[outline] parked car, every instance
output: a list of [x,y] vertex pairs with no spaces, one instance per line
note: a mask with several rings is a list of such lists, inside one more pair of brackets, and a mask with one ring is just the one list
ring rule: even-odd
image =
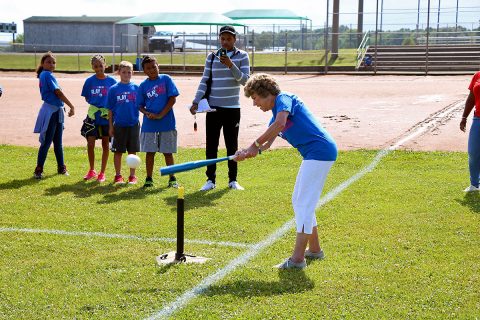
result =
[[176,35],[173,41],[174,43],[174,50],[178,50],[177,49],[181,52],[183,52],[185,48],[184,39],[183,41],[183,36],[181,36],[177,35],[177,37]]
[[149,51],[152,52],[156,51],[165,52],[167,51],[170,52],[173,50],[173,44],[172,40],[174,35],[170,32],[160,31],[159,32],[155,32],[153,36],[149,38],[148,43]]
[[155,32],[153,36],[149,38],[148,44],[149,46],[149,51],[152,52],[156,51],[167,52],[165,51],[171,52],[174,50],[178,50],[183,52],[185,48],[184,40],[183,39],[183,35],[175,35],[174,37],[172,32],[164,31]]

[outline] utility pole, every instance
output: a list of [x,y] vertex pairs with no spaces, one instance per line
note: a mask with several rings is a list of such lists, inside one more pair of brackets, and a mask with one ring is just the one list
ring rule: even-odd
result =
[[[439,0],[438,3],[437,23],[437,34],[439,31],[439,27],[440,23],[439,25],[440,14],[441,0]],[[437,36],[438,38],[438,33]]]
[[455,27],[455,31],[457,31],[458,25],[458,12],[459,4],[459,0],[457,0],[456,3],[456,18]]
[[381,5],[380,22],[380,29],[379,33],[380,32],[379,36],[380,42],[379,40],[380,45],[382,44],[382,40],[383,24],[383,0],[381,0]]
[[333,11],[332,32],[332,55],[331,55],[334,60],[338,58],[339,46],[339,4],[340,0],[334,0],[333,3]]
[[418,0],[417,15],[416,33],[418,34],[419,30],[419,26],[420,14],[420,0]]
[[426,52],[425,71],[425,75],[428,75],[429,53],[429,47],[430,23],[430,0],[428,0],[427,19],[427,25],[426,44]]
[[364,0],[359,0],[358,5],[358,14],[357,33],[357,47],[359,47],[363,38],[363,16]]

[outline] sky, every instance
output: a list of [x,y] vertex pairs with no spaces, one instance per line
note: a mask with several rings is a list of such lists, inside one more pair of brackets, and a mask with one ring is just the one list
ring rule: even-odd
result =
[[[8,23],[15,22],[19,33],[23,33],[23,20],[32,16],[135,16],[150,12],[207,12],[223,13],[237,9],[288,9],[302,16],[306,16],[312,20],[312,25],[320,27],[325,24],[327,0],[224,0],[210,1],[188,0],[177,1],[113,0],[24,0],[20,2],[11,0],[0,0],[0,22]],[[382,1],[383,9],[382,21],[384,30],[396,30],[403,26],[414,28],[417,20],[417,8],[420,1],[420,25],[426,26],[428,1],[429,0],[378,0],[380,12]],[[460,9],[458,21],[469,29],[473,27],[477,28],[480,22],[480,0],[430,0],[431,8],[430,23],[436,28],[439,3],[440,3],[440,26],[455,26],[455,10],[458,3]],[[357,18],[358,0],[340,0],[340,24],[355,26]],[[375,29],[376,0],[364,0],[364,29]],[[158,26],[156,30],[174,31],[192,33],[196,31],[207,32],[209,28],[200,26],[192,27],[179,26],[171,27]],[[263,31],[259,24],[268,24],[270,29],[273,24],[292,24],[292,21],[259,21],[247,21],[247,24],[255,24],[254,30]],[[0,34],[0,40],[12,36],[7,34]],[[329,11],[332,12],[333,0],[329,0],[330,7]]]

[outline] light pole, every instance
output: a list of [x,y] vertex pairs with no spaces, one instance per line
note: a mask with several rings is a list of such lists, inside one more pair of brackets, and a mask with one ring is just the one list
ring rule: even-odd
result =
[[380,40],[379,42],[381,46],[382,43],[382,39],[383,25],[383,0],[381,0],[381,5],[380,22],[380,32],[379,36]]
[[358,13],[357,32],[357,47],[359,47],[362,41],[363,35],[363,22],[364,0],[359,0],[358,9]]
[[[440,14],[441,0],[439,0],[438,3],[437,18],[437,34],[439,31],[439,24]],[[438,33],[437,36],[438,38]]]
[[428,71],[429,55],[429,40],[430,26],[429,28],[430,22],[430,0],[428,0],[427,19],[427,25],[426,44],[426,56],[425,71],[425,75],[428,75]]
[[458,12],[459,4],[459,0],[457,0],[456,3],[456,20],[455,27],[455,31],[457,31],[458,25]]
[[417,14],[417,18],[416,31],[418,35],[419,27],[420,11],[420,0],[418,0]]

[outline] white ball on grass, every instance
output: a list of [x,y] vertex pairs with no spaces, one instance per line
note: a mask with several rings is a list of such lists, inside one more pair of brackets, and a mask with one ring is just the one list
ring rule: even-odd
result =
[[141,163],[141,159],[136,155],[132,154],[129,154],[126,158],[126,163],[129,168],[135,169],[139,167]]

